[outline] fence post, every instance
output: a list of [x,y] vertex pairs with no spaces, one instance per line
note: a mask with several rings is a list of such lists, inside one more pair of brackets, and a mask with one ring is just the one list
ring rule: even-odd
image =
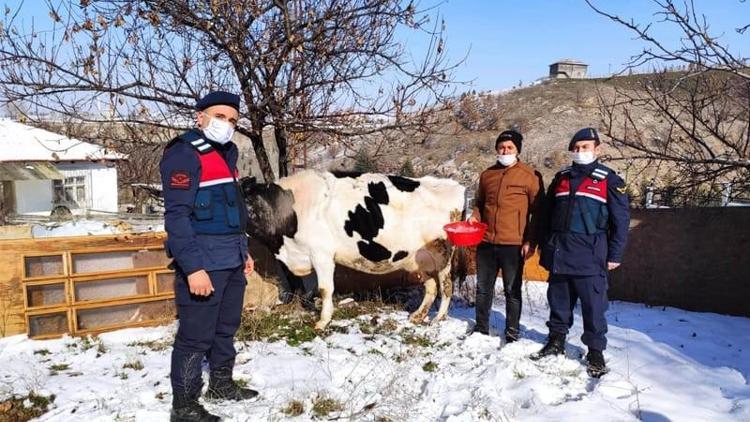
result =
[[652,208],[653,206],[654,189],[653,186],[647,186],[646,189],[646,200],[645,207],[648,208]]
[[723,187],[722,192],[721,206],[724,207],[728,206],[730,201],[731,201],[732,187],[732,183],[730,182],[726,182],[722,183]]

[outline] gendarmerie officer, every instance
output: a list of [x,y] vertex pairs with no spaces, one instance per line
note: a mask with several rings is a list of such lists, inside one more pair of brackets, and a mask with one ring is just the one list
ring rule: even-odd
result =
[[576,303],[580,298],[584,329],[582,341],[588,348],[587,371],[591,376],[598,377],[607,372],[603,352],[606,347],[607,323],[605,313],[608,307],[607,288],[607,271],[619,267],[623,257],[629,227],[629,207],[624,182],[613,170],[601,164],[597,159],[601,149],[599,137],[594,128],[584,128],[577,132],[570,140],[569,147],[573,164],[556,175],[546,195],[543,214],[545,237],[541,250],[541,264],[550,272],[547,296],[550,308],[549,337],[543,349],[531,357],[537,359],[551,355],[563,354],[566,336],[573,323],[573,311]]
[[212,399],[244,400],[258,395],[256,391],[240,387],[232,378],[235,356],[233,337],[240,323],[246,279],[245,274],[253,271],[253,259],[249,256],[245,226],[248,216],[237,182],[238,148],[231,140],[239,114],[239,96],[227,92],[215,91],[197,101],[196,128],[173,139],[166,147],[160,166],[165,206],[165,226],[167,233],[167,249],[175,264],[175,298],[179,322],[172,355],[171,380],[173,395],[171,421],[218,421],[219,417],[209,414],[198,401],[202,390],[202,361],[207,358],[210,371],[209,387],[205,396]]

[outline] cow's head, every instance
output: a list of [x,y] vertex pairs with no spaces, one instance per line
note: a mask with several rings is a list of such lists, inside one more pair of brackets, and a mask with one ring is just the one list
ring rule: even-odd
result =
[[294,200],[293,193],[274,183],[257,183],[255,177],[245,177],[240,180],[240,186],[248,212],[249,218],[247,229],[248,235],[265,244],[275,255],[282,246],[284,236],[293,237],[297,231],[297,217],[293,208]]

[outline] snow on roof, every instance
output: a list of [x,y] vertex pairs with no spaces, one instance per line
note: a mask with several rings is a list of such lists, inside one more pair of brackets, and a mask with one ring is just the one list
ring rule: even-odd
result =
[[43,129],[37,128],[7,119],[0,119],[0,161],[87,161],[105,159],[111,160],[126,159],[125,155],[110,151],[103,147],[51,132]]

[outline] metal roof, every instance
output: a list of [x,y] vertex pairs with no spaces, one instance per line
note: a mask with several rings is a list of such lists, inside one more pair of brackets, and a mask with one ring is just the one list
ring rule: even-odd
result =
[[61,173],[57,170],[53,164],[46,162],[0,162],[0,181],[36,180],[60,180],[64,178]]

